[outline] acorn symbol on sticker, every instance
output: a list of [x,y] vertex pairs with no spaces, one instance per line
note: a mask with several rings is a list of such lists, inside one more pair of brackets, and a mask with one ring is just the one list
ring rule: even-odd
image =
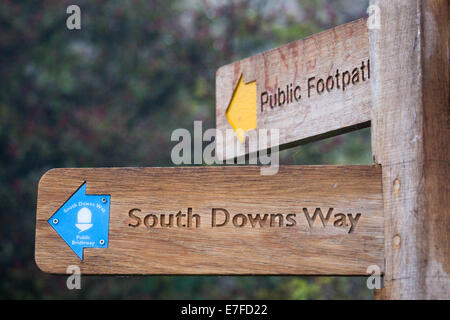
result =
[[84,207],[78,211],[77,218],[77,222],[76,227],[80,230],[79,233],[87,230],[91,228],[93,225],[91,222],[92,217],[92,213],[88,208]]

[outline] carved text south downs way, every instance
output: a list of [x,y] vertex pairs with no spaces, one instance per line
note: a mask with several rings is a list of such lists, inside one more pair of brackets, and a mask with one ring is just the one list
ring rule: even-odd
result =
[[[221,208],[211,208],[211,218],[207,225],[213,228],[223,227],[229,225],[238,228],[248,227],[253,228],[287,228],[296,226],[298,219],[306,219],[310,229],[317,227],[325,227],[330,226],[338,228],[345,228],[350,233],[354,232],[362,213],[348,213],[338,212],[331,208],[324,209],[325,214],[322,213],[323,208],[315,208],[313,211],[307,208],[301,208],[301,214],[294,213],[282,214],[278,213],[274,214],[231,214],[227,209]],[[133,228],[141,226],[147,227],[148,229],[157,228],[171,228],[175,227],[182,228],[199,228],[202,224],[201,215],[193,213],[193,208],[188,208],[186,213],[179,211],[175,214],[167,214],[143,213],[141,209],[137,208],[129,209],[128,216],[133,221],[127,225]]]

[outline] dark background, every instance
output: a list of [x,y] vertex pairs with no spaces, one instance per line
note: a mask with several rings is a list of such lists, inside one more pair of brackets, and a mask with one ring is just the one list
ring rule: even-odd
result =
[[[234,299],[372,299],[372,292],[366,288],[366,278],[334,277],[169,276],[123,277],[82,276],[82,290],[67,290],[66,277],[43,274],[34,263],[35,216],[38,180],[46,170],[57,167],[170,166],[171,132],[178,127],[193,130],[193,120],[203,120],[203,130],[215,127],[215,72],[222,65],[364,16],[369,1],[340,0],[230,1],[99,1],[0,1],[0,299],[67,298]],[[369,128],[281,152],[280,164],[371,164]],[[81,8],[81,30],[67,30],[66,25],[66,7],[77,3]]]

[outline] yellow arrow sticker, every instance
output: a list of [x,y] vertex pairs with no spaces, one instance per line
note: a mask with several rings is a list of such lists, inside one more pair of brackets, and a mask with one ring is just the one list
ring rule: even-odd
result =
[[257,90],[256,81],[244,83],[242,74],[236,87],[229,105],[226,111],[226,117],[236,133],[241,143],[243,144],[245,132],[257,128]]

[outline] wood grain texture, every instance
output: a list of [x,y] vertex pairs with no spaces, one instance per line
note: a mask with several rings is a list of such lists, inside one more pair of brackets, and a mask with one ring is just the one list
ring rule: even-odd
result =
[[[244,83],[257,82],[257,129],[279,129],[280,136],[277,144],[284,148],[334,135],[370,125],[370,85],[368,68],[369,52],[368,33],[365,19],[360,19],[262,53],[221,67],[216,73],[216,128],[223,135],[225,147],[218,142],[217,157],[221,160],[248,153],[249,149],[244,147],[233,153],[233,143],[240,143],[233,134],[226,137],[225,131],[233,129],[226,116],[226,112],[242,74]],[[267,103],[261,108],[263,101],[262,95],[265,91],[275,101],[274,95],[278,95],[278,89],[287,91],[286,86],[292,84],[293,90],[299,84],[301,98],[274,108],[267,107]],[[342,79],[336,78],[337,69],[341,75],[346,71],[351,72],[358,67],[359,77],[351,78],[350,84],[343,90]],[[323,88],[316,83],[321,79],[325,82],[331,75],[335,85],[329,90],[325,88],[321,94],[317,93],[317,87]],[[313,83],[315,87],[308,91],[308,80],[315,76]],[[258,146],[258,150],[278,145],[270,143]],[[361,68],[363,61],[365,66],[364,71],[364,80]],[[328,87],[331,88],[331,78]],[[249,135],[256,130],[250,130]]]
[[381,28],[372,30],[370,36],[372,75],[371,81],[373,102],[372,144],[375,161],[382,165],[385,224],[385,247],[386,261],[385,288],[378,293],[378,298],[397,299],[450,299],[450,255],[449,148],[449,120],[448,25],[449,0],[436,1],[416,0],[399,0],[395,1],[370,1],[381,9]]
[[[247,274],[364,275],[369,265],[383,265],[383,222],[381,188],[381,170],[379,166],[281,166],[278,174],[271,176],[260,176],[260,167],[223,166],[219,167],[134,168],[54,169],[46,173],[39,182],[36,230],[35,260],[41,270],[52,273],[65,273],[68,265],[80,265],[82,274]],[[88,194],[111,194],[109,247],[100,249],[84,249],[84,260],[80,261],[47,221],[85,180]],[[189,206],[201,219],[199,228],[167,227],[146,228],[143,224],[135,228],[128,226],[137,222],[128,216],[130,209],[137,208],[142,210],[141,218],[147,214],[175,214],[179,211],[186,213]],[[271,228],[268,223],[253,228],[249,222],[244,227],[235,227],[230,223],[223,227],[211,227],[211,208],[226,208],[232,217],[237,214],[282,214],[285,220],[281,228],[276,221]],[[316,208],[321,208],[325,217],[330,207],[334,209],[325,228],[318,218],[310,227],[305,215],[305,207],[311,216]],[[351,234],[349,219],[344,226],[335,225],[335,217],[337,213],[360,215],[358,222]],[[288,214],[295,214],[296,226],[286,227]]]

